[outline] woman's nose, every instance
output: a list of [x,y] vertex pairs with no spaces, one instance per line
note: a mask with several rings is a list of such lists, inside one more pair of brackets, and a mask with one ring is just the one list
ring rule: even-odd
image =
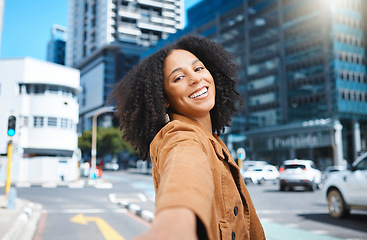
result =
[[198,74],[193,73],[193,74],[190,75],[190,84],[192,85],[196,84],[202,80],[202,77]]

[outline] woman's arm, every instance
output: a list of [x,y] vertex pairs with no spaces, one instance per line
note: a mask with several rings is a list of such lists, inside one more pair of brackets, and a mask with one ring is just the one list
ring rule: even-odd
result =
[[187,208],[183,207],[176,207],[174,208],[169,208],[161,210],[157,215],[154,220],[151,228],[145,233],[137,238],[135,240],[197,240],[196,217],[195,213],[191,210]]

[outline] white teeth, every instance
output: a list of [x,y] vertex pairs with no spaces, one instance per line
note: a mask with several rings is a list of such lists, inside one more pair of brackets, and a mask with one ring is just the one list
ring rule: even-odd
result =
[[193,98],[195,98],[200,96],[206,93],[207,93],[208,89],[207,91],[207,88],[204,88],[198,92],[193,94],[188,97]]

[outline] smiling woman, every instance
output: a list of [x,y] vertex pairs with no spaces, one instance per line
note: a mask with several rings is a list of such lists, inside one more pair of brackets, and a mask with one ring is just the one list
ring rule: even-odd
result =
[[[236,66],[231,55],[219,45],[203,37],[189,35],[149,56],[133,69],[113,90],[112,99],[116,104],[116,115],[120,120],[120,126],[124,131],[124,137],[138,149],[143,158],[150,158],[153,165],[152,171],[156,195],[156,216],[150,230],[138,239],[196,239],[265,239],[265,235],[238,167],[219,135],[225,127],[229,125],[232,116],[236,111],[240,97],[236,89]],[[166,121],[167,114],[170,120]]]
[[171,112],[179,113],[186,116],[189,116],[199,122],[202,126],[206,126],[208,131],[212,132],[210,113],[215,103],[215,87],[213,78],[209,71],[205,68],[204,64],[191,53],[185,50],[173,50],[167,57],[164,66],[164,81],[163,86],[167,97],[166,102],[166,107],[169,107]]

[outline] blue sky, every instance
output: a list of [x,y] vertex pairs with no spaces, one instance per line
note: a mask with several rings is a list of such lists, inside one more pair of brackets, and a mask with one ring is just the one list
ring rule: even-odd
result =
[[[67,27],[67,22],[68,0],[5,0],[5,5],[0,53],[0,57],[3,58],[22,57],[27,56],[43,60],[46,60],[47,44],[51,36],[51,30],[53,23]],[[186,9],[201,1],[202,0],[185,0],[185,7]]]

